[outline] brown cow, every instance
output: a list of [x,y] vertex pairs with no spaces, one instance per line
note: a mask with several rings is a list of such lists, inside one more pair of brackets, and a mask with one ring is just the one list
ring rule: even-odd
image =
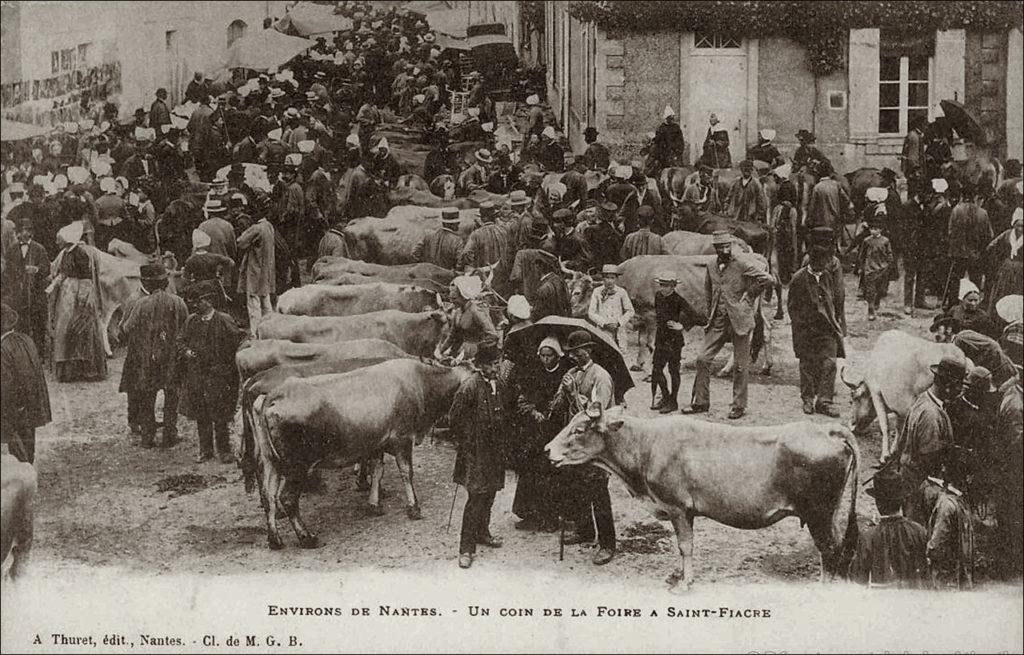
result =
[[[363,261],[389,265],[415,263],[414,250],[426,235],[440,228],[440,208],[401,206],[391,209],[385,218],[366,217],[350,221],[343,230],[352,257]],[[460,210],[459,234],[465,240],[476,227],[480,212],[476,209]]]
[[415,286],[378,282],[369,284],[347,285],[309,284],[289,290],[279,296],[277,310],[284,314],[312,316],[349,316],[390,309],[408,312],[416,312],[438,308],[441,304],[437,294]]
[[359,339],[378,338],[391,342],[412,355],[432,356],[435,349],[447,336],[450,324],[444,311],[434,311],[411,313],[394,310],[384,310],[356,316],[332,317],[296,316],[274,313],[266,316],[260,323],[256,331],[260,339],[282,339],[302,343],[334,343]]
[[365,460],[374,464],[371,479],[370,506],[379,506],[381,467],[375,465],[381,452],[388,452],[394,456],[405,486],[409,518],[418,518],[421,513],[413,484],[412,449],[448,408],[458,387],[471,373],[467,367],[448,368],[407,360],[393,360],[346,373],[287,380],[253,402],[249,419],[254,427],[252,441],[243,444],[242,453],[245,487],[250,490],[258,483],[263,508],[266,516],[269,548],[277,550],[283,547],[277,524],[278,510],[287,515],[302,548],[316,548],[320,541],[305,525],[300,515],[299,500],[308,471],[319,461],[328,457],[348,463]]
[[30,464],[21,462],[6,452],[0,458],[0,485],[2,485],[2,502],[0,502],[0,561],[5,561],[10,553],[13,559],[8,573],[13,581],[23,574],[28,562],[33,539],[33,511],[34,499],[37,489],[37,476],[35,468]]
[[[856,508],[859,450],[854,436],[842,425],[803,422],[772,426],[738,427],[700,421],[678,415],[647,419],[626,416],[620,407],[604,411],[595,403],[585,412],[578,413],[544,449],[555,466],[591,464],[621,478],[633,496],[649,502],[654,517],[673,522],[682,565],[680,573],[669,578],[672,592],[688,591],[693,581],[693,519],[700,515],[741,530],[767,527],[790,515],[806,523],[821,556],[821,577],[841,575],[849,564],[857,538]],[[849,507],[845,515],[839,510],[845,494],[849,494]]]
[[407,284],[414,280],[432,280],[446,288],[456,275],[454,272],[430,263],[410,263],[390,266],[341,257],[322,257],[315,262],[312,270],[314,281],[323,282],[343,274],[355,274],[371,277],[383,282],[403,283]]
[[328,365],[345,362],[354,358],[382,358],[391,359],[412,356],[392,343],[381,339],[372,338],[330,343],[297,343],[285,340],[265,339],[250,341],[236,352],[235,361],[242,382],[261,371],[275,367],[291,367],[324,362]]
[[[351,273],[330,273],[330,276],[315,280],[316,284],[339,286],[372,284],[380,282],[387,282],[387,280],[374,276]],[[437,293],[446,294],[449,288],[450,284],[441,284],[432,280],[414,278],[408,280],[404,280],[400,283]]]

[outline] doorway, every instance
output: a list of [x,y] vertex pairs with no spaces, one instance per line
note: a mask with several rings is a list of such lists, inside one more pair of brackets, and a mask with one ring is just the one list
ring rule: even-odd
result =
[[748,98],[748,45],[746,40],[728,37],[718,34],[694,32],[683,36],[689,39],[689,128],[687,137],[692,145],[691,158],[695,161],[700,157],[709,126],[709,114],[716,113],[721,126],[728,130],[732,162],[734,166],[745,157],[746,149]]

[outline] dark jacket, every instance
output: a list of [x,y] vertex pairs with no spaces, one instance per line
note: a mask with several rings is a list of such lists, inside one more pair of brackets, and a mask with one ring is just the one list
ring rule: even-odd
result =
[[158,290],[133,302],[121,323],[121,330],[126,335],[128,347],[119,388],[119,392],[132,392],[161,389],[166,389],[176,383],[177,340],[189,313],[182,299],[164,290]]
[[788,312],[792,321],[792,337],[795,356],[799,359],[814,357],[823,350],[831,351],[829,342],[836,342],[838,357],[845,357],[843,338],[846,330],[845,313],[845,292],[843,284],[838,284],[828,271],[823,271],[817,280],[806,266],[797,271],[791,281],[787,300]]
[[529,299],[531,303],[531,320],[536,321],[550,315],[571,316],[571,305],[568,288],[565,282],[558,273],[552,272],[541,279],[533,298]]
[[7,444],[15,434],[47,424],[52,420],[48,389],[39,355],[31,338],[20,332],[10,331],[0,336],[0,387],[3,391],[0,395],[0,439]]
[[472,494],[492,493],[503,488],[505,475],[502,455],[508,440],[511,420],[514,414],[511,395],[501,380],[488,381],[478,372],[463,382],[456,394],[449,414],[449,424],[459,445],[456,459],[453,481],[462,485]]
[[[189,315],[177,339],[177,370],[183,381],[182,388],[187,407],[200,398],[215,401],[210,418],[216,421],[230,421],[234,414],[238,387],[238,376],[235,364],[235,353],[245,334],[227,313],[216,311],[208,321],[197,314]],[[188,350],[193,353],[194,357],[187,356]]]
[[994,236],[992,231],[987,212],[975,204],[962,202],[953,208],[949,221],[949,257],[975,260],[982,256]]

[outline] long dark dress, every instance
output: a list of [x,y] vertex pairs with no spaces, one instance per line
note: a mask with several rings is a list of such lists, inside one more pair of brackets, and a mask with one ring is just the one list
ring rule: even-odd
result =
[[538,411],[546,415],[562,380],[570,366],[563,360],[551,371],[546,370],[537,359],[536,364],[515,367],[512,374],[513,391],[516,395],[517,430],[515,446],[511,448],[512,466],[519,474],[512,511],[522,519],[533,519],[542,524],[553,525],[558,516],[559,505],[562,500],[559,495],[558,471],[548,460],[544,452],[545,445],[558,433],[561,424],[554,420],[536,421],[531,413]]
[[53,318],[54,329],[53,340],[53,357],[56,379],[61,382],[105,379],[107,372],[106,356],[100,332],[100,302],[94,274],[96,264],[83,248],[73,247],[62,252],[54,265],[56,274],[62,278],[52,298],[50,314]]

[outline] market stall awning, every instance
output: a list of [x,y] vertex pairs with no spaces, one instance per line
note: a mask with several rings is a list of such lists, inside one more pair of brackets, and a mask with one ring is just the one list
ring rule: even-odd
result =
[[7,142],[23,140],[47,135],[50,129],[39,126],[5,119],[0,122],[0,140]]
[[418,14],[425,18],[431,30],[437,33],[464,39],[467,35],[467,29],[469,22],[469,12],[467,8],[451,8],[448,3],[438,0],[424,2],[411,2],[404,6],[411,12]]
[[225,69],[244,68],[262,71],[276,69],[315,44],[311,40],[299,37],[286,35],[274,29],[265,29],[239,38],[228,49],[224,63],[214,70],[219,72]]
[[285,17],[275,23],[273,28],[282,33],[294,36],[305,37],[352,29],[353,24],[351,19],[339,14],[334,13],[333,7],[305,2],[296,5],[288,11]]

